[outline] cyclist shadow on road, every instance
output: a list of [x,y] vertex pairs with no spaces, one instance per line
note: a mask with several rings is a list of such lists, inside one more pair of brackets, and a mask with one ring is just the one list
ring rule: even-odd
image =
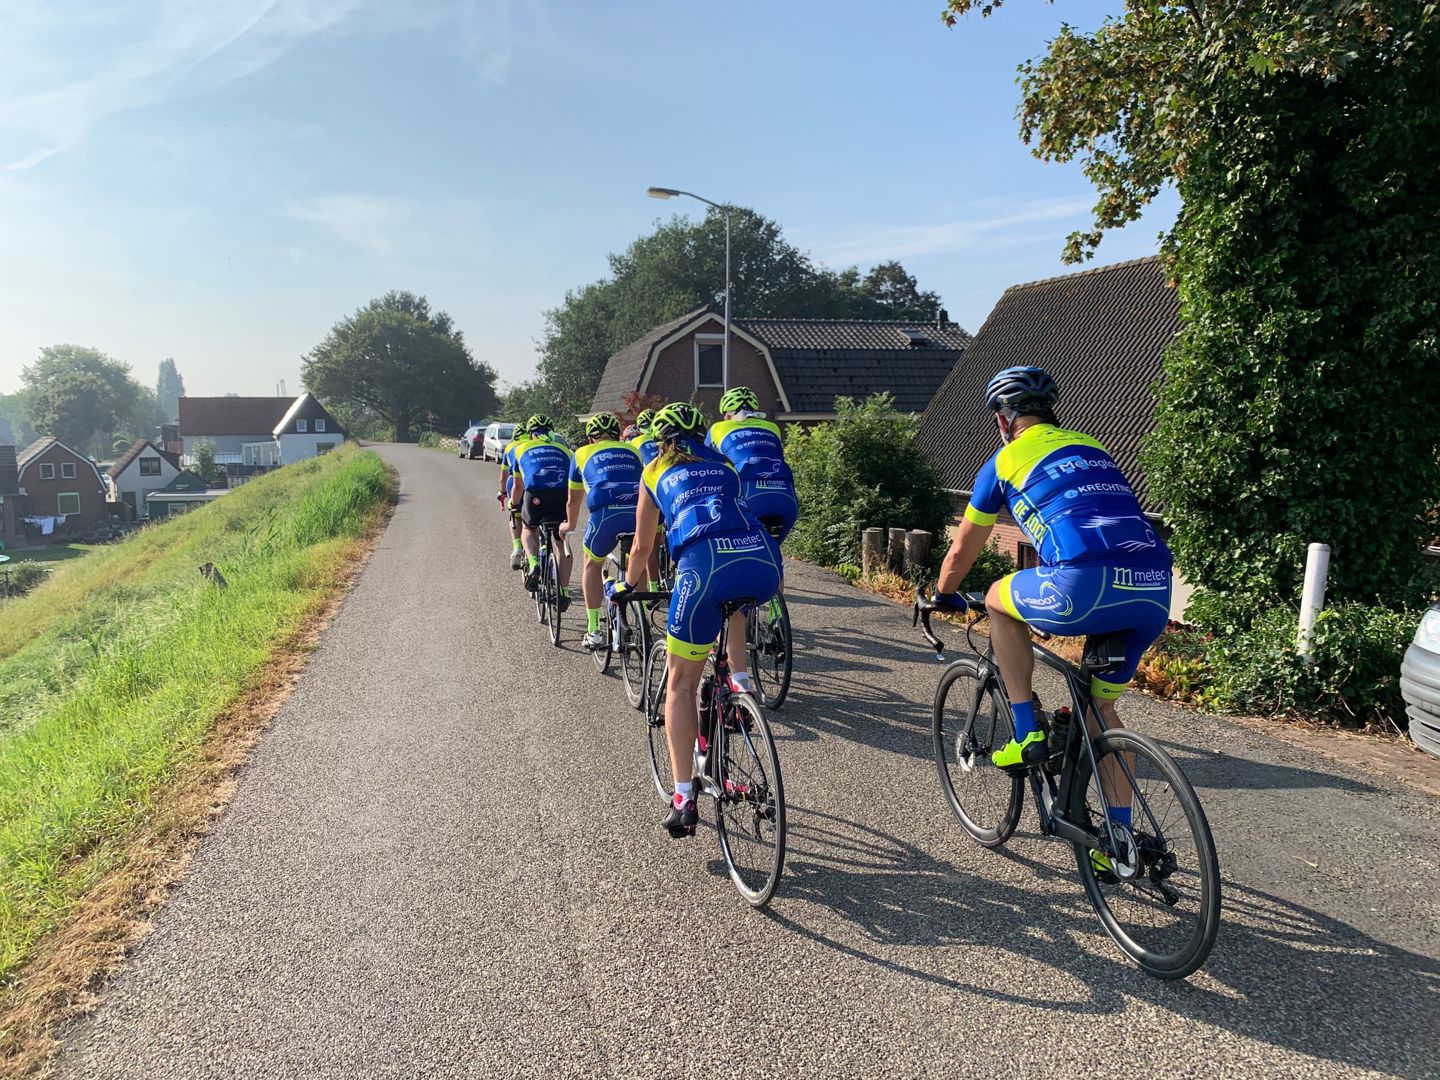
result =
[[[1093,1017],[1123,1013],[1133,998],[1185,1018],[1293,1050],[1364,1068],[1405,1073],[1440,1055],[1440,1025],[1434,1023],[1440,989],[1440,961],[1379,941],[1325,914],[1227,880],[1219,942],[1204,968],[1185,982],[1162,982],[1140,972],[1113,948],[1084,897],[1067,846],[1053,845],[1054,865],[1010,849],[1008,861],[974,848],[978,868],[994,859],[994,875],[967,872],[881,830],[791,804],[787,872],[769,918],[800,936],[902,978],[1004,1002]],[[975,950],[1001,951],[1028,962],[1018,978],[996,979],[996,956]]]

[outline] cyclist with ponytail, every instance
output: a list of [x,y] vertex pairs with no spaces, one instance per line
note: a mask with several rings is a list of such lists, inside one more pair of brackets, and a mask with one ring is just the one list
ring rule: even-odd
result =
[[[667,651],[670,659],[666,701],[666,729],[676,790],[663,825],[674,836],[685,835],[698,821],[692,775],[692,753],[698,730],[696,693],[706,660],[720,633],[724,603],[749,597],[764,600],[777,592],[782,572],[778,545],[744,508],[739,476],[728,458],[705,443],[706,424],[700,411],[687,403],[674,403],[656,412],[653,431],[659,445],[656,458],[645,468],[637,512],[635,545],[625,581],[606,584],[611,597],[639,585],[656,539],[656,528],[662,512],[676,573],[667,626]],[[729,661],[738,678],[746,671],[743,634]],[[732,689],[745,690],[738,679]]]

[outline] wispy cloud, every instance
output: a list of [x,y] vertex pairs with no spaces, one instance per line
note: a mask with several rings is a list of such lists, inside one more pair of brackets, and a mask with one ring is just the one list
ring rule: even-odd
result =
[[294,202],[285,209],[285,216],[322,227],[344,243],[376,255],[388,255],[393,247],[392,237],[411,215],[412,205],[402,200],[363,194],[333,194]]
[[1091,196],[1036,200],[1009,204],[994,203],[994,213],[975,212],[963,219],[934,224],[866,230],[858,234],[820,247],[814,254],[824,262],[835,264],[866,263],[888,259],[958,252],[981,244],[988,234],[1025,224],[1074,218],[1085,213],[1092,207],[1094,200]]
[[223,85],[265,68],[300,42],[346,20],[362,0],[121,0],[101,6],[86,0],[10,0],[0,6],[0,118],[0,158],[8,171],[24,170],[82,142],[98,122],[118,112],[148,105],[171,95]]
[[476,65],[485,79],[496,84],[504,83],[515,57],[516,43],[525,23],[533,23],[546,17],[543,0],[408,0],[404,4],[377,6],[368,12],[367,29],[383,34],[397,28],[417,28],[442,34],[468,60]]

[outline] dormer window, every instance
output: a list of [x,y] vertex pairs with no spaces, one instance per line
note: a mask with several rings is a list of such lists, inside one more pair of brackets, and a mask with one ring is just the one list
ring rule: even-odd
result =
[[314,422],[314,431],[317,433],[325,433],[327,429],[325,420],[321,418],[317,418]]
[[308,429],[307,419],[296,419],[296,429],[297,433],[306,433]]

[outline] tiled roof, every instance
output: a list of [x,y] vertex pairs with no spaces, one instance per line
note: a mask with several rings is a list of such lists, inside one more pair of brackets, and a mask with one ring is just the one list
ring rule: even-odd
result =
[[17,460],[15,446],[0,446],[0,497],[8,495],[15,495],[19,493]]
[[1012,287],[1003,294],[966,353],[935,396],[924,416],[916,442],[938,468],[946,488],[968,491],[978,470],[1000,445],[996,427],[983,402],[983,389],[995,372],[1014,365],[1037,364],[1048,369],[1061,388],[1058,412],[1062,425],[1091,435],[1105,445],[1132,483],[1147,511],[1154,511],[1138,456],[1141,440],[1152,429],[1155,403],[1150,387],[1160,377],[1162,353],[1179,329],[1178,299],[1157,256]]
[[182,436],[191,438],[209,436],[255,436],[259,439],[268,439],[278,423],[295,401],[291,397],[187,397],[179,398],[179,429]]
[[150,440],[144,439],[135,441],[107,471],[107,475],[113,478],[119,477],[146,448],[153,449],[164,460],[179,470],[180,465],[178,456],[162,449]]
[[40,437],[18,453],[17,458],[17,467],[22,469],[34,458],[45,452],[49,447],[58,441],[53,437]]
[[897,409],[908,412],[922,412],[971,341],[971,335],[952,323],[944,329],[915,322],[869,320],[820,320],[760,318],[735,321],[769,348],[793,413],[833,413],[835,397],[844,396],[860,399],[883,390],[893,395]]
[[642,337],[611,356],[607,363],[593,400],[592,411],[596,412],[618,408],[626,394],[638,388],[653,347],[676,330],[709,311],[709,307],[702,307],[656,327]]

